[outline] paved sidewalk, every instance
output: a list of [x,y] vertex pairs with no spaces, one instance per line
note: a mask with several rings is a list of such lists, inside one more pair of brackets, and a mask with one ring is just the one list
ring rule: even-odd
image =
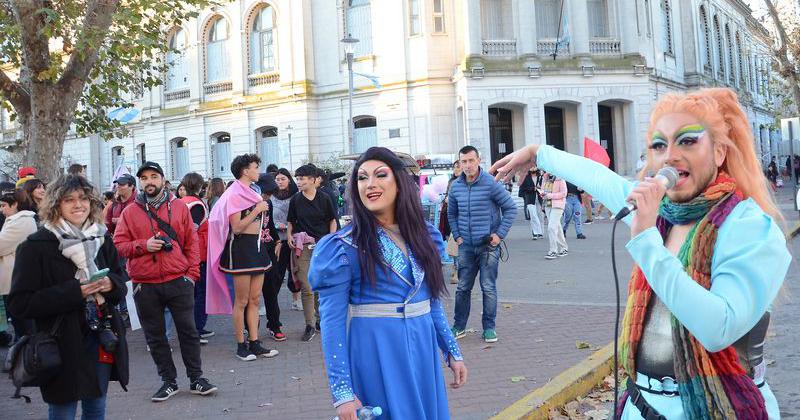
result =
[[[527,224],[520,215],[507,241],[510,257],[501,267],[498,283],[500,302],[497,319],[498,343],[487,345],[480,338],[481,290],[476,283],[468,328],[475,331],[460,341],[470,373],[468,386],[449,392],[450,406],[454,419],[486,419],[546,382],[551,378],[591,354],[593,348],[605,345],[613,339],[614,286],[610,260],[611,223],[607,221],[585,226],[586,240],[576,240],[573,228],[567,234],[570,256],[552,261],[544,260],[547,241],[531,241]],[[265,339],[266,344],[278,348],[282,354],[273,359],[244,363],[233,357],[233,338],[228,317],[211,317],[208,327],[218,333],[202,351],[206,376],[221,388],[217,396],[205,398],[189,395],[187,378],[179,377],[180,393],[164,403],[154,404],[148,399],[160,384],[140,330],[130,334],[131,376],[129,392],[122,392],[116,383],[109,385],[108,419],[151,419],[179,413],[182,418],[281,419],[328,419],[336,413],[331,407],[318,336],[310,343],[299,342],[303,324],[301,312],[289,311],[289,297],[285,288],[280,296],[288,341],[279,344]],[[800,416],[800,394],[796,389],[794,376],[800,369],[800,359],[795,343],[800,327],[800,308],[797,301],[797,269],[793,265],[781,302],[776,304],[773,325],[767,347],[767,358],[776,361],[768,370],[768,379],[777,396],[785,418]],[[3,418],[37,419],[46,417],[46,407],[36,389],[25,389],[35,402],[31,404],[6,398],[12,394],[11,382],[5,376],[0,379],[0,412]],[[630,234],[626,226],[619,225],[616,244],[621,293],[624,299],[631,261],[623,247]],[[179,373],[183,373],[177,342],[173,336],[174,356]],[[792,228],[797,222],[797,213],[788,213],[787,222]],[[788,193],[783,191],[780,204],[789,211]],[[578,341],[589,343],[590,349],[577,349]],[[452,321],[452,298],[446,304]],[[445,369],[446,380],[451,380],[451,373]],[[799,255],[800,247],[794,246],[794,255]]]

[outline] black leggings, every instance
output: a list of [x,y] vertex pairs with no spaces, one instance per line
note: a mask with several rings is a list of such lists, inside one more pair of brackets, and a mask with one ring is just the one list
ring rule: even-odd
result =
[[275,256],[274,251],[269,253],[272,259],[272,268],[266,272],[262,290],[265,305],[267,322],[267,328],[274,330],[280,328],[282,325],[280,321],[280,309],[278,301],[278,295],[284,279],[289,262],[290,250],[286,241],[282,241],[280,256]]

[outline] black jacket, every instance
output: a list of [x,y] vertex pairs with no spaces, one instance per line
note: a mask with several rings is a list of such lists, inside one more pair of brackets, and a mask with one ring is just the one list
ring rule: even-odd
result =
[[[85,300],[82,296],[79,282],[74,277],[77,267],[60,252],[58,238],[46,228],[40,228],[17,248],[8,305],[9,312],[16,317],[33,319],[37,331],[49,331],[60,314],[65,314],[57,333],[63,369],[46,385],[40,388],[45,403],[63,404],[83,399],[99,398],[102,394],[97,380],[96,365],[99,357],[96,350],[87,352],[91,342],[85,312]],[[103,294],[111,306],[125,298],[127,291],[118,256],[111,237],[107,235],[95,261],[98,267],[111,269],[108,275],[115,287],[111,291]],[[121,341],[114,355],[115,361],[111,376],[111,381],[119,381],[124,390],[128,382],[128,352],[124,329],[118,313],[114,310],[114,329]]]

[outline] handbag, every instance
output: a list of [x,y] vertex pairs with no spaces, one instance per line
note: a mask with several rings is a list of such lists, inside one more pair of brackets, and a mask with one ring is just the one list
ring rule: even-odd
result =
[[450,235],[446,247],[446,251],[447,255],[454,257],[458,256],[458,245],[456,241],[453,237],[454,236]]
[[63,314],[58,316],[51,330],[23,336],[19,341],[10,348],[6,358],[4,367],[7,371],[16,389],[13,398],[24,398],[27,403],[31,402],[30,398],[20,394],[20,388],[25,387],[35,387],[45,385],[60,371],[62,364],[57,338],[57,333],[63,318]]

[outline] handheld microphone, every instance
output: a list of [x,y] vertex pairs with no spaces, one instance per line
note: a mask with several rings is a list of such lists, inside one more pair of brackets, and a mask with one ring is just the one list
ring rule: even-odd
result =
[[[670,166],[666,166],[659,170],[654,179],[665,187],[666,190],[673,188],[678,181],[679,175],[676,169]],[[615,220],[621,220],[636,209],[636,202],[629,204],[625,207],[615,216]]]

